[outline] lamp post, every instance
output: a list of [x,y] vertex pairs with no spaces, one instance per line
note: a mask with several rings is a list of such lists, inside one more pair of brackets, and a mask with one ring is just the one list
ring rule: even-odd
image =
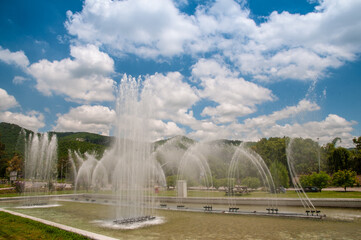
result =
[[319,138],[317,138],[318,146],[318,164],[319,170],[318,168],[318,173],[320,173],[320,149]]

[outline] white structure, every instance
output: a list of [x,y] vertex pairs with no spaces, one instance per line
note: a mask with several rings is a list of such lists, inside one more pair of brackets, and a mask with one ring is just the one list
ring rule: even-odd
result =
[[184,180],[178,180],[177,183],[177,197],[179,197],[186,198],[187,196],[187,182]]

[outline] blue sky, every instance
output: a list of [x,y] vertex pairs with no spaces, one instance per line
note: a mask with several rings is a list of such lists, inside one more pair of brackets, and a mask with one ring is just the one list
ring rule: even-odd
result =
[[153,113],[150,120],[153,140],[184,134],[199,141],[224,138],[255,141],[263,137],[284,136],[311,138],[323,144],[341,136],[343,146],[352,146],[352,137],[361,135],[360,126],[361,113],[357,103],[361,86],[361,15],[361,0],[296,0],[292,1],[240,0],[199,1],[143,0],[121,1],[99,0],[78,1],[74,0],[52,1],[39,1],[14,0],[0,2],[0,121],[11,122],[36,131],[86,131],[108,135],[112,134],[115,118],[114,103],[116,96],[116,87],[122,78],[140,77],[153,95],[149,102]]

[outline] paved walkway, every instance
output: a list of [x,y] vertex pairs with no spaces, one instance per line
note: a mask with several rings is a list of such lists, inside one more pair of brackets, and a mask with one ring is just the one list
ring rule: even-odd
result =
[[[325,188],[321,190],[324,191],[344,191],[344,188],[338,187],[339,188],[333,187],[329,187],[331,188]],[[354,191],[361,192],[361,187],[351,187],[353,188],[347,187],[347,191]]]
[[[322,191],[339,191],[344,192],[344,188],[340,187],[329,187],[327,188],[323,188]],[[357,192],[361,192],[361,187],[347,187],[347,192],[353,192],[351,191]],[[294,188],[288,188],[285,190],[289,191],[293,191],[296,189]]]

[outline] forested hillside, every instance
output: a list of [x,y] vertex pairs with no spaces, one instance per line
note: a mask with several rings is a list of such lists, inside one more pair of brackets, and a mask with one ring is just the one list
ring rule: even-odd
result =
[[[50,132],[49,135],[57,134],[58,143],[58,152],[59,168],[66,166],[68,158],[68,151],[70,150],[82,153],[89,152],[95,152],[99,156],[101,156],[106,148],[109,147],[113,140],[113,138],[108,136],[104,136],[92,133],[80,132],[75,133],[71,132]],[[3,122],[0,125],[0,143],[3,143],[4,148],[0,157],[0,177],[4,176],[7,172],[5,171],[9,161],[17,154],[23,160],[24,154],[25,135],[26,139],[30,134],[35,134],[31,130],[24,129],[17,125]]]

